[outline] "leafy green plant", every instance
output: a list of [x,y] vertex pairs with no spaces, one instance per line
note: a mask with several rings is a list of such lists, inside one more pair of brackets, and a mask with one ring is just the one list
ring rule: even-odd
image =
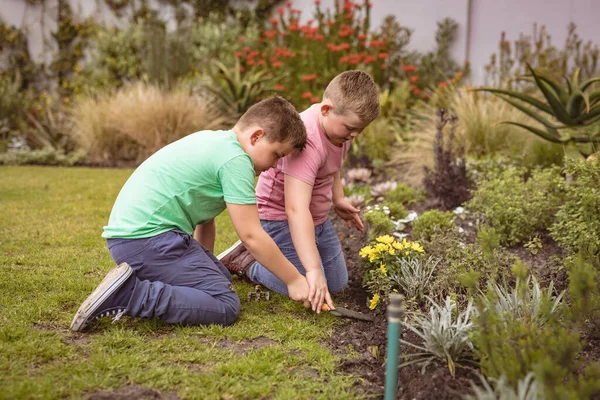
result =
[[455,374],[456,366],[460,366],[464,362],[472,362],[473,346],[469,338],[473,325],[471,320],[472,304],[468,303],[464,311],[458,312],[456,303],[448,296],[442,305],[437,304],[434,300],[429,299],[431,305],[429,315],[415,313],[409,321],[404,326],[419,336],[424,341],[422,346],[401,339],[401,343],[408,345],[421,351],[420,353],[405,354],[405,358],[412,359],[401,364],[400,367],[416,363],[422,365],[423,370],[432,362],[438,360],[446,363],[451,374]]
[[480,234],[475,243],[469,244],[464,243],[464,238],[455,230],[451,230],[442,235],[435,235],[430,242],[425,242],[424,247],[428,254],[441,258],[441,263],[433,279],[431,293],[436,293],[436,299],[451,294],[456,295],[458,301],[464,302],[469,297],[469,293],[474,294],[479,290],[486,287],[491,282],[501,282],[509,279],[511,268],[515,262],[515,257],[502,247],[494,245],[489,234],[485,238]]
[[572,305],[570,309],[570,319],[581,329],[588,332],[593,336],[597,337],[599,333],[600,323],[600,297],[599,293],[600,275],[598,269],[594,267],[587,257],[582,252],[573,259],[569,268],[569,295]]
[[568,160],[565,166],[565,173],[572,178],[566,189],[566,198],[564,203],[558,210],[554,224],[549,229],[553,239],[572,254],[576,254],[583,245],[590,248],[595,256],[600,256],[600,160],[594,160],[582,161]]
[[403,183],[398,183],[396,187],[385,194],[384,198],[386,202],[395,202],[400,203],[404,205],[410,205],[416,203],[424,198],[423,194],[418,190]]
[[[518,126],[531,132],[545,140],[564,145],[566,150],[572,153],[572,147],[576,146],[577,150],[585,155],[592,154],[595,143],[600,143],[600,136],[592,136],[587,132],[581,132],[577,130],[568,130],[564,128],[581,128],[600,122],[600,89],[590,93],[586,91],[591,88],[595,82],[600,82],[600,77],[590,79],[582,83],[578,82],[580,69],[576,69],[571,78],[565,78],[567,85],[563,87],[559,82],[545,75],[535,71],[531,66],[527,65],[533,81],[544,97],[545,102],[541,101],[534,97],[521,92],[494,88],[479,88],[471,90],[478,91],[486,91],[494,94],[532,118],[544,126],[545,130],[518,122],[504,121],[499,123]],[[541,114],[546,114],[553,119],[551,120]],[[559,125],[552,121],[557,120]]]
[[421,241],[430,241],[436,235],[447,231],[454,227],[454,216],[452,212],[444,212],[437,210],[431,210],[424,213],[415,220],[412,224],[412,228],[411,235],[414,240]]
[[524,247],[529,250],[531,254],[535,255],[543,248],[543,244],[539,236],[536,236],[524,244]]
[[407,218],[408,212],[401,202],[391,201],[385,201],[382,205],[384,209],[387,209],[389,213],[389,217],[393,220],[397,220]]
[[477,214],[490,226],[496,229],[501,238],[501,244],[514,245],[521,243],[535,234],[537,230],[547,228],[552,224],[556,212],[564,196],[564,180],[560,175],[557,168],[540,169],[532,172],[531,177],[525,181],[524,171],[513,168],[508,168],[497,176],[483,181],[473,195],[473,199],[465,206]]
[[368,232],[369,240],[373,240],[377,237],[383,235],[387,235],[391,234],[394,230],[394,224],[386,214],[381,210],[371,210],[364,213],[364,218],[367,223]]

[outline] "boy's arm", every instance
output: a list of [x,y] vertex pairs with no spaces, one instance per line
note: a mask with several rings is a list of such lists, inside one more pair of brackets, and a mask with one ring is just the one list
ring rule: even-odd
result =
[[281,252],[273,240],[263,229],[260,222],[256,205],[252,204],[243,205],[237,204],[227,203],[227,208],[232,222],[238,236],[248,251],[253,255],[256,260],[283,282],[287,286],[289,297],[293,300],[303,303],[306,308],[310,306],[308,298],[309,287],[306,280]]
[[358,231],[364,231],[364,225],[359,216],[360,211],[349,203],[345,198],[341,181],[341,174],[339,170],[334,176],[334,181],[332,189],[332,200],[336,214],[341,218],[346,221],[347,227],[350,228],[354,225]]
[[302,264],[306,271],[306,276],[310,291],[309,294],[309,299],[315,312],[320,313],[323,302],[326,301],[331,308],[335,308],[329,293],[326,281],[321,268],[320,258],[316,244],[313,219],[309,208],[312,196],[313,187],[307,183],[289,175],[285,175],[284,181],[285,203],[285,207],[293,243]]
[[194,239],[205,247],[212,252],[214,252],[214,247],[216,232],[216,227],[215,220],[213,219],[203,224],[198,224],[195,229],[194,234]]

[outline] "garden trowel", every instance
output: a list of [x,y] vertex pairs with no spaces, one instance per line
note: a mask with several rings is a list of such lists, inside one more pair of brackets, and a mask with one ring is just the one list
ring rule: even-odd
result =
[[336,307],[335,309],[331,309],[325,302],[322,306],[322,311],[328,311],[332,315],[337,317],[350,318],[360,320],[369,321],[373,321],[373,317],[362,313],[350,310],[340,307]]

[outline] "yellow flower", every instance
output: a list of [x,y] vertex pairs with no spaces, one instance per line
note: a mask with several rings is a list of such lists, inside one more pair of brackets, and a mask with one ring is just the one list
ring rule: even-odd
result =
[[370,246],[366,246],[362,248],[359,253],[359,256],[363,258],[370,256],[373,254],[373,248]]
[[383,253],[388,251],[388,245],[383,243],[377,243],[375,246],[375,251],[378,253]]
[[381,264],[380,262],[380,269],[379,267],[380,271],[384,274],[387,274],[386,264],[382,262]]
[[380,298],[379,294],[375,294],[371,300],[370,299],[369,309],[374,310],[377,306],[380,300]]
[[410,243],[405,239],[407,238],[403,238],[402,243],[403,246],[407,248],[410,247]]
[[418,243],[417,242],[413,242],[412,245],[412,250],[417,251],[415,252],[423,253],[424,251],[423,247]]
[[394,254],[395,256],[395,250],[391,248],[389,250],[389,254],[393,256]]
[[391,245],[397,250],[401,250],[405,247],[402,244],[402,243],[396,241]]
[[377,238],[376,239],[377,242],[388,244],[392,244],[394,242],[394,238],[390,235],[384,235]]
[[409,256],[410,252],[409,251],[405,251],[404,255],[405,253],[405,256]]

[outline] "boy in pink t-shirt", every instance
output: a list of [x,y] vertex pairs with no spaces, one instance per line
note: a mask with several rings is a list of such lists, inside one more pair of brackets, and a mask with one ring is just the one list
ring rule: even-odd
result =
[[[358,210],[344,199],[340,170],[352,140],[379,115],[380,109],[377,86],[366,72],[354,70],[341,73],[330,82],[325,91],[321,102],[313,105],[300,114],[307,131],[307,144],[303,152],[291,154],[279,161],[276,167],[264,172],[260,176],[256,190],[259,214],[263,228],[274,240],[285,255],[307,279],[309,286],[309,297],[314,311],[319,312],[324,301],[334,309],[330,294],[339,292],[347,286],[348,278],[346,265],[339,239],[328,216],[332,203],[338,216],[345,220],[349,228],[353,226],[362,231],[364,227],[358,215]],[[285,285],[263,266],[253,260],[239,243],[224,253],[223,263],[234,272],[245,274],[253,281],[282,294],[287,294]]]

